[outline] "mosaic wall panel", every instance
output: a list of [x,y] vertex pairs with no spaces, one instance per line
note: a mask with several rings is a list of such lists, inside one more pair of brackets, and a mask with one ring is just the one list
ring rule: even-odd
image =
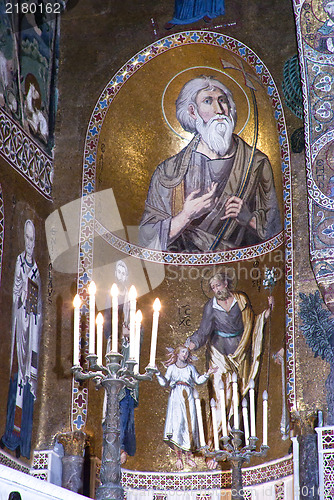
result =
[[59,16],[64,6],[62,2],[50,3],[43,1],[39,3],[37,12],[29,12],[33,7],[22,1],[18,0],[15,4],[1,0],[0,5],[0,133],[0,155],[46,198],[51,198],[52,172],[52,159],[54,143],[54,133],[56,106],[56,85],[59,53]]
[[307,182],[309,201],[310,253],[312,267],[325,303],[333,313],[333,296],[332,292],[333,278],[333,240],[334,206],[332,186],[333,181],[334,121],[334,72],[332,34],[330,29],[331,15],[326,2],[294,1],[302,81],[303,86],[305,117],[306,157]]

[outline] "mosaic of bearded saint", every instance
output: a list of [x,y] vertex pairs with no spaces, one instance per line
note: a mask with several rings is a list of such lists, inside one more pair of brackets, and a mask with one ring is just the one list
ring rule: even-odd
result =
[[233,133],[237,116],[236,106],[230,90],[217,79],[209,76],[200,76],[189,81],[183,86],[176,102],[176,116],[183,129],[194,134],[193,139],[182,151],[161,163],[153,173],[140,226],[139,243],[142,247],[179,252],[204,252],[210,250],[225,250],[257,244],[274,236],[281,230],[281,224],[272,168],[267,156],[260,151],[251,147],[240,137]]

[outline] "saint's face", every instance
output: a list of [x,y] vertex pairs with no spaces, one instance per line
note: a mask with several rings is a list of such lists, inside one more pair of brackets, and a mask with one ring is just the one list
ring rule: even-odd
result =
[[333,2],[329,2],[324,8],[324,9],[327,13],[331,20],[334,20],[334,0]]
[[25,238],[25,247],[26,259],[31,263],[32,259],[35,243],[35,234],[33,226],[31,224],[27,224],[25,231],[24,240]]
[[214,292],[215,296],[220,295],[221,292],[225,292],[227,289],[227,283],[225,282],[220,281],[216,280],[213,280],[210,285],[213,292]]
[[224,116],[229,116],[229,107],[228,102],[226,96],[220,88],[219,90],[216,86],[212,88],[199,91],[196,97],[196,101],[197,109],[198,113],[206,124],[210,119],[222,115],[222,121]]
[[178,357],[179,361],[186,362],[188,358],[189,354],[189,352],[187,348],[181,348],[178,354]]

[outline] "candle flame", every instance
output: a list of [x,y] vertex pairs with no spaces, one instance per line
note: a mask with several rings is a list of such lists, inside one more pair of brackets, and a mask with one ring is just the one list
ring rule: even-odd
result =
[[80,308],[81,304],[81,300],[79,295],[77,293],[74,298],[73,303],[74,308]]
[[199,399],[199,394],[197,390],[195,389],[193,389],[193,395],[195,399]]
[[250,389],[254,389],[255,388],[255,384],[253,379],[251,379],[249,383],[249,387]]
[[133,284],[130,288],[129,293],[129,300],[135,300],[137,297],[137,293],[136,289],[134,285]]
[[210,401],[210,406],[214,408],[216,408],[217,404],[216,406],[216,402],[213,397]]
[[96,318],[96,324],[97,324],[100,325],[98,324],[102,325],[104,321],[104,318],[101,312],[99,312]]
[[155,312],[159,312],[161,309],[161,303],[159,299],[160,298],[156,298],[153,304],[153,309]]
[[143,318],[143,316],[141,310],[137,310],[135,317],[136,324],[137,323],[141,323]]
[[88,286],[88,291],[89,295],[95,295],[96,293],[96,285],[94,281],[91,281],[89,287]]
[[119,291],[117,286],[114,282],[111,288],[110,293],[112,297],[117,297],[119,295]]
[[242,406],[243,408],[247,408],[247,401],[244,397],[242,401]]
[[265,390],[263,393],[263,400],[268,400],[268,392]]
[[232,375],[232,382],[235,383],[237,382],[237,374],[234,372]]
[[224,384],[223,380],[220,380],[219,383],[219,388],[220,390],[224,390]]

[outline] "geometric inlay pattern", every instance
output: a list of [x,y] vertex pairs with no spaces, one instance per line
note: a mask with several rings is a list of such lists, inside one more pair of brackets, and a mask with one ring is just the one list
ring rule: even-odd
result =
[[53,171],[53,160],[26,133],[23,129],[21,129],[0,107],[0,155],[16,170],[39,192],[47,199],[51,199],[51,194]]
[[[158,490],[163,491],[170,490],[181,491],[188,490],[206,490],[231,488],[231,471],[187,473],[150,473],[122,470],[122,486],[126,489],[149,490]],[[293,474],[293,465],[292,456],[257,468],[242,469],[243,486],[246,488],[251,486],[285,478]],[[245,495],[251,493],[251,491],[245,491]]]

